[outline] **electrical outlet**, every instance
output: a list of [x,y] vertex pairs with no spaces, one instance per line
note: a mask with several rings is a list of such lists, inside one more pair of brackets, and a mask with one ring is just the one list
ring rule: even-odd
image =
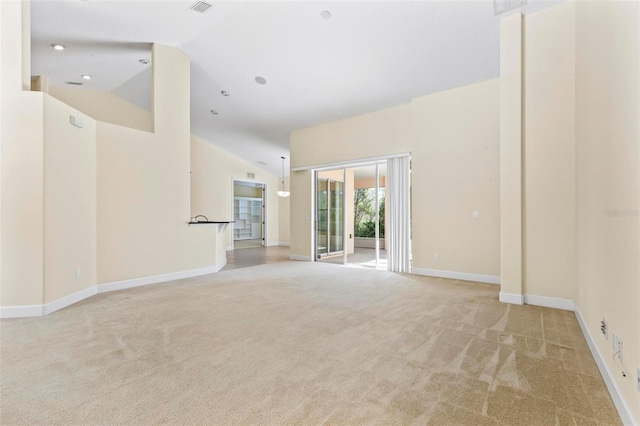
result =
[[434,260],[437,261],[439,260],[439,254],[435,253],[437,254],[434,254]]
[[608,322],[606,318],[604,316],[601,321],[601,325],[600,327],[602,334],[606,337],[604,338],[608,340]]
[[616,336],[617,340],[617,352],[619,353],[618,356],[621,363],[624,363],[623,352],[623,343],[620,337],[618,336]]
[[80,279],[81,277],[81,269],[76,269],[76,273],[75,275],[76,279]]

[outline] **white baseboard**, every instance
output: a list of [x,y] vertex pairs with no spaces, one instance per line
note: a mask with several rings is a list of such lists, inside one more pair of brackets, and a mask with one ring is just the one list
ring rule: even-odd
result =
[[428,276],[461,280],[493,284],[500,284],[500,277],[496,276],[477,274],[442,270],[421,268],[417,268],[413,267],[411,272],[414,274]]
[[505,303],[515,304],[522,305],[524,304],[524,295],[520,294],[514,294],[510,293],[500,292],[499,297],[499,301]]
[[100,284],[98,286],[98,293],[102,293],[159,283],[209,274],[216,273],[226,265],[227,261],[225,257],[225,260],[216,266],[195,269],[177,272],[144,277],[106,283]]
[[[617,383],[613,378],[613,374],[601,353],[584,321],[579,309],[576,306],[574,310],[581,329],[606,385],[611,397],[624,425],[631,426],[638,426],[638,422],[635,422],[632,416],[632,411],[624,398],[622,393]],[[633,372],[626,373],[633,375]]]
[[290,243],[288,242],[280,242],[277,244],[278,246],[289,247],[290,245]]
[[23,305],[21,306],[12,306],[0,307],[0,319],[11,318],[17,318],[38,317],[43,315],[43,305]]
[[227,245],[226,247],[226,251],[232,251],[234,250],[234,246],[232,245]]
[[499,299],[501,302],[521,305],[526,304],[545,307],[573,311],[575,310],[575,304],[573,300],[561,298],[542,296],[527,294],[517,294],[500,292]]
[[37,317],[49,314],[88,298],[96,294],[170,281],[215,273],[221,270],[227,263],[226,256],[223,261],[212,267],[201,268],[178,272],[107,283],[89,287],[80,291],[53,301],[43,305],[6,306],[0,308],[0,318],[16,318]]
[[43,315],[47,315],[54,312],[90,297],[97,294],[97,287],[95,285],[72,294],[58,299],[48,303],[43,306]]
[[312,261],[312,257],[311,256],[307,256],[290,254],[289,257],[290,260],[301,261]]
[[546,307],[564,310],[575,311],[575,304],[573,300],[561,298],[524,294],[524,303],[531,305]]

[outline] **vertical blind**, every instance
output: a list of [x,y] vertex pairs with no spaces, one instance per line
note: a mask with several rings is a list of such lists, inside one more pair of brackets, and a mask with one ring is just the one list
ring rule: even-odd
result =
[[410,189],[409,156],[387,159],[387,188],[386,213],[388,220],[385,232],[385,240],[388,258],[388,271],[406,273],[411,272],[410,210]]

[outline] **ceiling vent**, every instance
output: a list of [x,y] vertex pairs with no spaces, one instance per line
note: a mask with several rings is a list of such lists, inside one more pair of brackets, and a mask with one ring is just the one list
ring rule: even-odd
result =
[[247,178],[251,179],[255,179],[255,173],[253,173],[247,172]]
[[527,0],[494,0],[494,14],[497,15],[525,6],[527,4]]
[[201,13],[205,13],[208,9],[212,7],[212,5],[208,3],[202,1],[198,1],[191,6],[191,9],[197,12]]
[[71,85],[80,86],[84,84],[82,82],[68,81],[66,83],[67,85]]

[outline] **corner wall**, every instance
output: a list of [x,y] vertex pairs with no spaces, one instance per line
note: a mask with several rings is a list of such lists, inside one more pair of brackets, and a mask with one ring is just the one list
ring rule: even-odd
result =
[[575,113],[575,2],[568,2],[545,10],[525,16],[523,40],[524,68],[523,73],[524,93],[524,149],[523,153],[524,235],[524,294],[572,300],[576,299],[576,228],[575,224],[576,206]]
[[[45,95],[44,104],[44,280],[44,300],[45,304],[89,288],[96,285],[96,121],[52,97]],[[84,122],[82,128],[70,125],[70,116],[75,116]]]
[[153,118],[151,113],[119,97],[111,92],[68,87],[50,86],[48,93],[52,96],[88,115],[97,120],[104,122],[132,128],[148,132],[154,132]]
[[1,190],[1,211],[0,234],[2,253],[0,268],[2,272],[0,287],[0,306],[42,305],[44,290],[44,158],[43,136],[44,128],[44,94],[28,91],[30,82],[30,55],[25,58],[24,51],[30,48],[30,23],[29,4],[18,1],[0,1],[0,65],[1,73],[0,86],[2,91],[0,132]]
[[[618,389],[635,424],[640,424],[640,393],[636,388],[636,369],[640,365],[640,117],[640,4],[636,2],[610,1],[578,1],[576,5],[576,130],[577,164],[577,236],[578,278],[577,305],[582,320],[608,370],[614,387]],[[617,332],[623,342],[624,365],[628,376],[622,377],[620,367],[613,361],[612,332]],[[599,324],[603,317],[607,317],[610,336],[608,340],[600,333]]]
[[97,235],[98,283],[102,284],[196,269],[222,267],[225,260],[217,257],[216,251],[217,231],[215,227],[189,227],[190,209],[190,69],[188,56],[178,49],[155,44],[153,48],[153,108],[155,131],[151,133],[104,122],[98,122],[97,177]]

